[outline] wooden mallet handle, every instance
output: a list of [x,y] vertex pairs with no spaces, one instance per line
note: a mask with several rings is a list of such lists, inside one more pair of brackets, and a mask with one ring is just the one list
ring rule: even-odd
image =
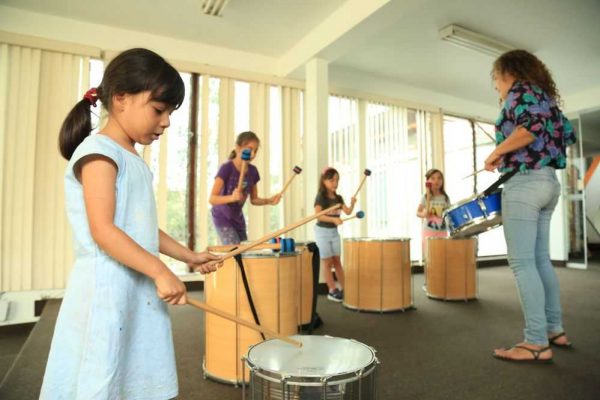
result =
[[426,206],[425,204],[426,209],[426,213],[430,212],[429,211],[430,202],[431,198],[431,191],[432,183],[429,181],[427,181],[426,184]]
[[243,149],[241,153],[242,164],[241,167],[240,174],[237,186],[237,190],[240,190],[242,186],[245,175],[246,174],[247,164],[251,157],[251,150],[249,149]]
[[305,224],[323,215],[327,214],[336,209],[342,207],[341,203],[337,204],[319,212],[289,225],[279,230],[266,235],[256,240],[249,243],[250,244],[243,245],[232,251],[228,253],[223,255],[219,262],[235,256],[249,250],[259,246],[263,244],[267,241],[275,237],[280,236]]
[[344,222],[352,219],[355,218],[361,219],[364,218],[365,214],[363,211],[359,211],[354,215],[343,219]]
[[283,188],[279,193],[279,195],[283,195],[283,194],[291,183],[294,178],[302,172],[302,168],[298,167],[300,166],[295,166],[293,169],[294,174],[290,177],[286,183]]
[[269,336],[283,341],[298,347],[302,347],[302,343],[280,334],[269,329],[255,324],[239,318],[235,316],[222,311],[203,302],[190,298],[187,299],[187,304],[219,316],[223,318],[252,329],[263,333]]
[[359,186],[355,193],[353,197],[357,198],[356,197],[361,189],[367,177],[371,175],[371,171],[369,169],[365,169],[364,172],[364,174]]

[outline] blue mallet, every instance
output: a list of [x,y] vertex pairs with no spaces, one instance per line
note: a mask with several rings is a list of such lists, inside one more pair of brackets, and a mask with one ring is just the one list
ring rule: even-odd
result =
[[361,219],[364,218],[365,214],[363,211],[357,211],[356,214],[347,218],[343,219],[343,221],[347,221],[352,219],[355,218]]
[[247,148],[246,148],[242,150],[241,155],[242,163],[240,173],[239,182],[238,180],[237,190],[241,190],[246,171],[248,161],[250,160],[252,154],[251,149]]

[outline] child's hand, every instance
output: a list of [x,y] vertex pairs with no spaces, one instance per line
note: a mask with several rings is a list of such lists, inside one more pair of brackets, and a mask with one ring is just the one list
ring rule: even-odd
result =
[[267,200],[270,205],[276,205],[280,202],[282,195],[280,194],[276,194],[278,195],[273,196]]
[[337,226],[341,225],[343,224],[343,220],[340,218],[334,218],[334,219],[333,223]]
[[170,270],[165,266],[163,271],[159,275],[155,277],[154,282],[157,288],[157,295],[164,301],[171,305],[186,304],[187,302],[186,288],[182,281]]
[[232,193],[230,196],[231,196],[231,202],[240,202],[244,197],[243,193],[238,189],[236,187]]
[[198,253],[194,252],[192,258],[188,263],[188,264],[192,271],[197,272],[204,274],[216,271],[216,270],[222,266],[222,257],[206,252]]

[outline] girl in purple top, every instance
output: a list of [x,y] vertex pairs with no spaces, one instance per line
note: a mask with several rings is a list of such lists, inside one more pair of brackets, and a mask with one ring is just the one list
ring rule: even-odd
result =
[[503,102],[501,113],[496,123],[496,148],[485,161],[485,168],[491,171],[497,168],[501,172],[520,171],[505,183],[502,195],[502,208],[504,233],[507,246],[509,263],[514,275],[525,320],[524,341],[512,347],[496,349],[492,356],[506,361],[550,363],[553,356],[550,345],[567,348],[572,346],[563,330],[558,281],[550,260],[549,247],[550,219],[558,201],[561,189],[554,170],[566,167],[566,146],[576,142],[571,124],[558,108],[559,95],[549,70],[536,56],[523,50],[514,50],[504,54],[495,61],[492,73],[496,88]]
[[[220,166],[211,192],[210,201],[212,208],[212,215],[214,224],[222,244],[238,244],[243,241],[247,240],[246,225],[243,213],[243,207],[248,196],[252,205],[275,205],[279,203],[281,196],[280,194],[267,198],[258,197],[256,185],[260,179],[257,168],[249,163],[256,157],[260,144],[260,140],[254,132],[248,131],[239,134],[236,140],[236,147],[231,153],[228,161]],[[241,189],[237,188],[243,161],[241,155],[243,149],[251,149],[251,157],[248,163]]]

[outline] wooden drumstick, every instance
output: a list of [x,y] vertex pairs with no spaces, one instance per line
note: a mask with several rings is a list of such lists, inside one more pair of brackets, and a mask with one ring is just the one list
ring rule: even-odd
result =
[[482,169],[475,171],[475,172],[468,175],[462,178],[463,179],[465,179],[478,174],[486,170],[487,169],[483,168]]
[[361,219],[364,218],[365,214],[363,211],[358,211],[355,215],[342,219],[344,222],[352,219],[355,218]]
[[259,246],[265,242],[275,237],[280,236],[305,224],[309,222],[338,208],[342,207],[341,203],[337,204],[319,212],[296,222],[289,225],[279,230],[266,235],[260,238],[245,245],[243,245],[232,251],[224,255],[219,261],[220,262],[254,248]]
[[291,183],[294,178],[302,172],[302,168],[301,168],[298,166],[294,166],[293,171],[294,173],[288,180],[281,191],[279,193],[280,196],[283,195],[283,194]]
[[302,343],[280,334],[269,329],[255,324],[239,318],[235,316],[222,311],[207,304],[191,298],[187,298],[187,304],[219,316],[223,318],[257,331],[261,332],[269,336],[283,341],[298,347],[302,347]]
[[425,207],[426,209],[426,214],[428,214],[429,213],[429,209],[431,196],[431,191],[432,183],[429,181],[427,181],[426,184],[426,203]]
[[353,197],[356,198],[365,181],[367,177],[371,175],[371,171],[369,169],[365,169],[364,172],[364,174],[359,186],[355,193]]
[[242,163],[241,167],[240,174],[237,186],[237,190],[240,190],[242,186],[245,175],[246,174],[247,164],[251,157],[251,150],[246,148],[242,150],[241,155]]

